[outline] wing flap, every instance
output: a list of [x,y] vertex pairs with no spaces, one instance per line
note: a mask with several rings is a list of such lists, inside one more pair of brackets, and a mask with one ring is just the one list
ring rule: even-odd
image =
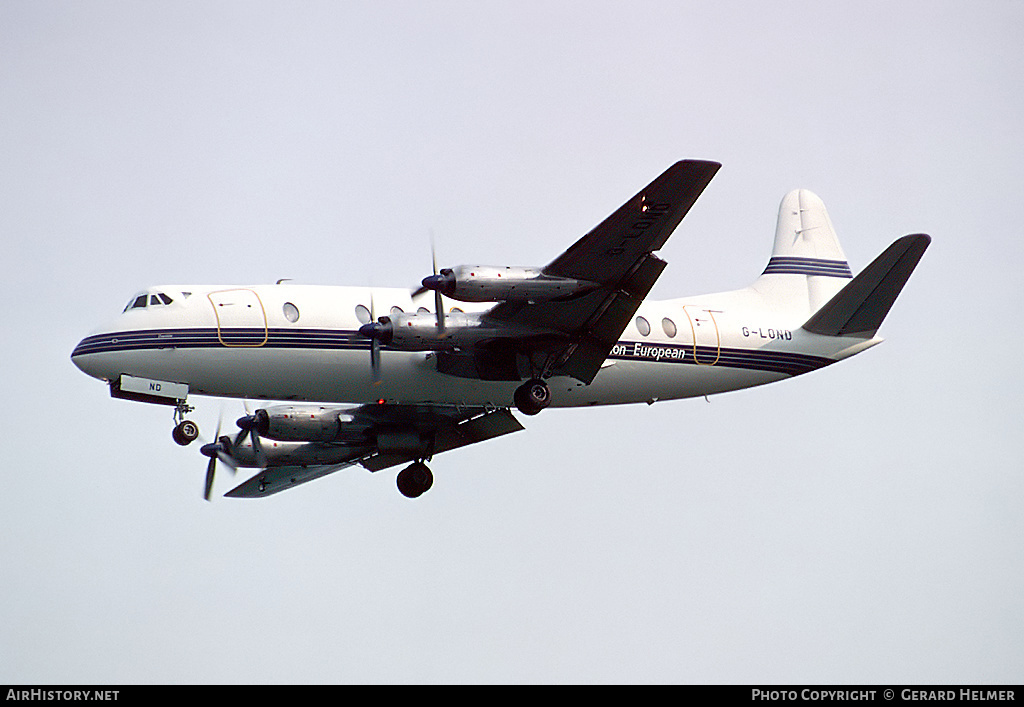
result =
[[[455,426],[439,429],[436,436],[432,454],[437,454],[525,429],[507,409],[499,409],[464,421]],[[415,460],[418,456],[405,454],[376,454],[361,461],[362,466],[372,472]]]
[[621,287],[609,296],[601,309],[595,313],[583,328],[575,344],[568,349],[557,367],[558,371],[588,384],[592,382],[609,353],[666,266],[665,262],[651,255],[639,263],[634,272],[621,283]]

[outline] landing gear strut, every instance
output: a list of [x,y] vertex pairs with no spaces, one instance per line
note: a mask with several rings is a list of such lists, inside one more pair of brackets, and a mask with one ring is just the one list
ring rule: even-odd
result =
[[520,412],[526,415],[536,415],[551,403],[551,394],[550,389],[544,381],[535,377],[516,389],[513,400],[516,407]]
[[415,498],[421,495],[432,487],[433,477],[429,468],[421,461],[417,461],[406,468],[398,474],[397,481],[398,488],[401,493],[408,498]]

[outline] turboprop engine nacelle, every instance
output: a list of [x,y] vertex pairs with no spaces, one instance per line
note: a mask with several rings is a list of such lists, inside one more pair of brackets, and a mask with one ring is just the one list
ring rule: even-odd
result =
[[468,302],[515,301],[543,301],[580,294],[594,289],[599,285],[589,281],[546,275],[538,268],[477,265],[461,265],[454,268],[442,269],[439,274],[426,277],[422,282],[423,287],[437,291],[452,299]]
[[507,327],[501,329],[483,326],[480,315],[453,311],[443,317],[444,328],[439,328],[435,313],[399,313],[379,318],[377,322],[371,322],[360,327],[359,334],[367,338],[374,339],[384,345],[403,351],[420,351],[447,350],[472,346],[480,341],[500,335],[512,335],[514,329]]
[[256,429],[260,436],[280,441],[361,443],[366,441],[370,426],[368,422],[334,408],[322,406],[277,405],[257,410],[255,414]]

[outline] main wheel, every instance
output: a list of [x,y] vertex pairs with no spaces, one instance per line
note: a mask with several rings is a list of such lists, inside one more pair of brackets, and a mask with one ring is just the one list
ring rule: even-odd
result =
[[514,394],[514,404],[521,413],[528,415],[536,415],[551,403],[551,393],[547,384],[539,379],[531,379],[517,389]]
[[172,433],[172,437],[177,444],[185,446],[197,439],[199,435],[199,428],[195,422],[188,420],[184,420],[174,427]]
[[405,496],[409,498],[416,498],[431,488],[433,481],[433,477],[429,468],[422,462],[415,462],[399,473],[397,479],[398,490]]

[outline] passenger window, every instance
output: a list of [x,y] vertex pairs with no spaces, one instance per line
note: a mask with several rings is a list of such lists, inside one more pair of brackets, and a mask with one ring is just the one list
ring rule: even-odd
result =
[[356,316],[358,321],[363,324],[370,323],[371,317],[370,310],[364,305],[361,304],[356,306],[355,311]]
[[662,325],[666,335],[671,338],[675,337],[677,333],[677,328],[675,324],[671,319],[667,318],[663,318]]
[[642,336],[646,336],[650,335],[651,331],[651,327],[649,322],[643,316],[638,316],[635,321],[637,328]]
[[289,301],[283,304],[283,314],[288,321],[294,323],[299,319],[299,311],[295,305]]

